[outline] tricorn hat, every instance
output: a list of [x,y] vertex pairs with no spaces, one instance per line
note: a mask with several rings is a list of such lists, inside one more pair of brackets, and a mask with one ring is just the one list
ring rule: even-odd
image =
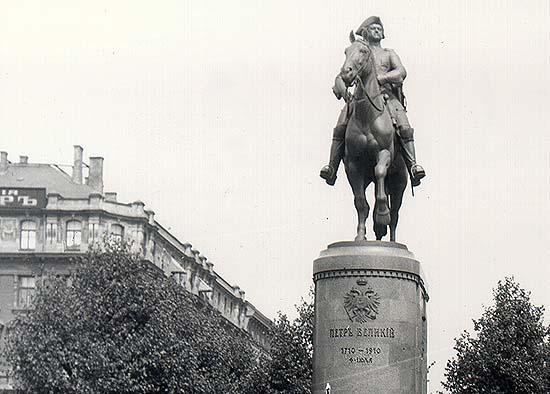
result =
[[379,24],[382,28],[382,38],[385,38],[384,32],[384,28],[380,18],[377,16],[370,16],[360,25],[355,34],[365,37],[364,32],[365,34],[365,29],[372,24]]

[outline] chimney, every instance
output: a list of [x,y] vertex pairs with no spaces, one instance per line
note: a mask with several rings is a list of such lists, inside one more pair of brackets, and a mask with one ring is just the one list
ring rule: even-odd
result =
[[78,145],[74,145],[74,160],[72,176],[72,180],[73,182],[78,184],[82,184],[82,178],[83,156],[83,149],[82,147]]
[[103,163],[104,159],[101,157],[90,157],[89,173],[88,180],[88,185],[97,192],[103,194]]
[[148,221],[150,225],[154,225],[155,224],[155,220],[154,218],[155,214],[154,211],[150,210],[145,210],[145,214],[146,213],[148,217]]
[[105,200],[108,201],[113,202],[117,202],[117,193],[115,192],[105,192]]
[[20,159],[19,163],[22,164],[28,164],[28,156],[20,155]]
[[8,153],[4,151],[1,151],[0,154],[0,172],[4,172],[7,171],[8,163],[8,158],[7,160],[8,154]]

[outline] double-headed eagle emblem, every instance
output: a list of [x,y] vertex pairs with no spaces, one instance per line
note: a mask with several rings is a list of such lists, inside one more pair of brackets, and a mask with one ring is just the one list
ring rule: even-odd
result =
[[380,303],[380,296],[367,284],[366,280],[360,279],[356,282],[360,287],[353,287],[344,297],[344,307],[349,317],[352,322],[364,323],[376,319],[378,312],[378,307]]

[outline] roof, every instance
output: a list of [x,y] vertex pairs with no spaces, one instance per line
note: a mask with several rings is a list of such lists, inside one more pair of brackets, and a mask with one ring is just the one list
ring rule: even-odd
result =
[[78,184],[73,182],[70,176],[57,166],[46,164],[19,164],[9,163],[7,172],[0,174],[0,187],[35,188],[46,188],[46,193],[57,193],[66,198],[88,198],[90,194],[96,192],[93,188],[85,184]]

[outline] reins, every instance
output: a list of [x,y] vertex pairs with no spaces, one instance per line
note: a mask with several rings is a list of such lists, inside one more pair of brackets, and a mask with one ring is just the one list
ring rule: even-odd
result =
[[[384,111],[384,107],[383,105],[382,109],[378,108],[369,95],[360,76],[359,77],[359,73],[356,79],[357,79],[360,83],[362,89],[366,97],[372,106],[379,112],[383,112]],[[362,98],[358,99],[355,95],[355,91],[352,97],[356,102],[360,102],[365,100],[365,98]],[[379,95],[375,96],[375,98],[382,94],[381,92]]]
[[[382,109],[378,108],[369,95],[366,89],[362,79],[361,76],[360,76],[364,69],[367,65],[370,60],[371,62],[372,52],[369,47],[368,49],[369,51],[369,55],[364,65],[358,70],[357,75],[355,79],[355,82],[359,81],[361,88],[363,91],[366,97],[372,106],[379,112],[383,112],[384,111],[384,107],[383,105]],[[351,98],[356,102],[360,102],[365,100],[365,98],[360,98],[356,97],[355,92],[351,95]],[[381,92],[379,95],[375,96],[375,98],[382,94]],[[367,44],[362,44],[365,45]]]

